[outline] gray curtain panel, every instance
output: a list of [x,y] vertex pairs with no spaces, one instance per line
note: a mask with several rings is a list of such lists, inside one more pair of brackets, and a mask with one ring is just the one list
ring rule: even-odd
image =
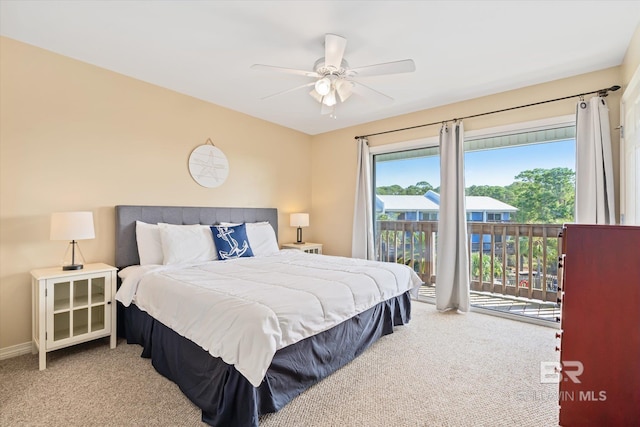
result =
[[596,224],[616,224],[616,217],[614,195],[614,183],[609,116],[609,110],[604,97],[593,97],[587,102],[582,100],[578,102],[576,114],[576,200],[575,219],[577,223]]
[[357,258],[373,260],[375,259],[374,245],[372,201],[372,189],[371,158],[367,138],[358,138],[357,142],[358,146],[358,157],[357,176],[352,239],[352,257]]
[[448,124],[443,124],[440,133],[440,161],[441,187],[438,229],[436,275],[436,308],[441,311],[455,309],[462,312],[469,312],[469,299],[470,277],[465,198],[464,159],[463,137],[464,131],[462,122],[455,122],[450,128]]

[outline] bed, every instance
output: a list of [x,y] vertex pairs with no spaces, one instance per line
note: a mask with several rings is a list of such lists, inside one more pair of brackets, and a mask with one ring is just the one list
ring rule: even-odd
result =
[[[142,263],[137,239],[142,224],[171,226],[224,224],[235,227],[267,224],[277,237],[278,214],[275,208],[241,208],[134,206],[116,206],[116,265],[119,271],[118,310],[118,331],[129,343],[142,345],[142,356],[149,358],[157,371],[177,384],[182,391],[202,412],[202,421],[213,426],[258,426],[260,415],[277,411],[302,392],[355,358],[382,336],[392,333],[394,326],[408,323],[411,316],[411,294],[416,291],[421,281],[407,266],[310,254],[294,250],[270,251],[268,255],[193,263],[189,265],[148,265],[146,249]],[[316,311],[318,316],[313,321],[300,316],[303,311],[306,316]],[[377,288],[371,291],[369,283],[376,283]]]

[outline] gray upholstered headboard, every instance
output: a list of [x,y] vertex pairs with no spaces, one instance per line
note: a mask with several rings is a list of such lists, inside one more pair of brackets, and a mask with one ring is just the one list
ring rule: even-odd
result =
[[188,207],[166,206],[143,206],[121,205],[115,207],[116,219],[116,237],[115,242],[116,248],[115,259],[116,267],[123,268],[132,265],[140,264],[136,241],[135,224],[136,220],[152,224],[163,223],[187,225],[188,224],[200,224],[211,225],[223,222],[252,222],[267,221],[273,226],[276,236],[278,235],[278,219],[277,208],[238,208],[216,207]]

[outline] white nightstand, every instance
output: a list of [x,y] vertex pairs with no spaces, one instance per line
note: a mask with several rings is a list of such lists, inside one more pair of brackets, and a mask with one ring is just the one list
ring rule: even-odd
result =
[[294,243],[286,243],[282,245],[282,249],[295,249],[303,251],[307,253],[322,254],[322,244],[318,243],[305,242],[300,244]]
[[32,270],[32,325],[33,353],[39,352],[39,370],[46,369],[46,353],[54,350],[110,335],[110,348],[116,348],[116,303],[115,299],[116,285],[116,268],[106,264],[86,264],[82,270],[63,271],[61,267],[48,268]]

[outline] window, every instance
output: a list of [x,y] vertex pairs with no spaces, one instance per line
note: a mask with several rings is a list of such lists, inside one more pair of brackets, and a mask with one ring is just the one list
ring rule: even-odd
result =
[[426,221],[437,221],[438,219],[438,212],[421,212],[421,220]]
[[[468,222],[515,222],[525,224],[538,224],[542,223],[559,224],[573,221],[575,194],[575,127],[573,115],[545,123],[529,123],[497,129],[465,133],[465,174],[467,217]],[[376,251],[378,251],[381,235],[386,230],[410,230],[423,229],[408,222],[438,221],[440,182],[440,160],[436,137],[423,142],[424,146],[419,146],[416,141],[407,144],[408,148],[383,151],[386,147],[373,148],[373,186],[375,193],[374,231],[376,236]],[[472,245],[479,248],[486,237],[472,236]],[[390,221],[404,222],[404,224],[390,224]],[[394,243],[387,241],[387,246]]]
[[467,221],[483,222],[483,213],[481,212],[467,212]]
[[479,218],[476,211],[468,220],[490,222],[512,221],[520,223],[555,223],[572,222],[574,218],[575,184],[575,125],[571,124],[532,131],[515,132],[489,137],[465,138],[465,178],[467,201],[467,209],[477,207],[486,213],[486,218]]

